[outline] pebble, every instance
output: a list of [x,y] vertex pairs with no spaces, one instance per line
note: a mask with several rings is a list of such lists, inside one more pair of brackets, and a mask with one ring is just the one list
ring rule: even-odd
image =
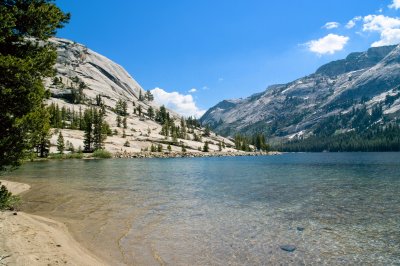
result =
[[303,227],[297,227],[297,230],[300,231],[304,231],[305,228]]
[[280,248],[285,251],[290,252],[294,252],[296,249],[297,248],[293,245],[281,245]]

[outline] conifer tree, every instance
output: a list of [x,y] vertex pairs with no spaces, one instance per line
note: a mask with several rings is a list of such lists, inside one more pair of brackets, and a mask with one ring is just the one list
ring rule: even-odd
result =
[[124,117],[122,122],[124,130],[125,129],[127,129],[127,119],[128,118]]
[[96,150],[103,149],[104,143],[104,141],[106,137],[106,133],[104,133],[103,128],[103,122],[104,124],[102,113],[98,110],[94,108],[93,108],[92,114],[93,112],[93,144],[94,150]]
[[64,13],[50,0],[40,0],[8,1],[2,0],[0,6],[0,99],[1,103],[0,110],[0,171],[9,166],[17,166],[26,153],[37,145],[33,139],[46,133],[34,131],[38,129],[45,129],[46,127],[31,124],[31,119],[42,115],[43,101],[48,95],[44,87],[43,79],[54,74],[53,68],[56,58],[56,52],[50,44],[43,43],[39,46],[38,41],[46,41],[49,37],[54,36],[58,28],[62,28],[69,19],[69,14]]
[[149,106],[148,111],[147,109],[147,114],[150,120],[151,118],[151,121],[154,117],[154,111],[153,107]]
[[117,125],[117,127],[121,127],[121,118],[118,114],[116,119]]
[[61,155],[62,154],[63,154],[65,147],[64,139],[61,131],[60,131],[58,136],[57,143],[57,149]]
[[145,97],[149,102],[154,100],[154,97],[150,90],[147,90],[145,96]]
[[85,126],[84,131],[85,131],[84,138],[84,151],[87,152],[92,152],[93,150],[93,122],[94,124],[93,117],[93,111],[90,107],[90,109],[86,109],[84,113],[84,122]]
[[209,145],[207,140],[204,144],[203,148],[203,152],[209,152]]

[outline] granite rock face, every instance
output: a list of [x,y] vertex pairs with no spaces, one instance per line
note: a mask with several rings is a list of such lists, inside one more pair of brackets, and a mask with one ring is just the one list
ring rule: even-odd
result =
[[270,86],[263,92],[255,94],[245,99],[225,100],[219,103],[210,109],[202,116],[201,121],[203,125],[209,124],[214,131],[223,135],[233,135],[237,132],[249,134],[256,132],[268,132],[273,136],[288,138],[295,136],[305,136],[311,133],[320,122],[333,115],[344,114],[364,104],[370,113],[377,105],[381,105],[385,121],[392,121],[400,117],[400,45],[371,48],[365,52],[351,54],[345,59],[332,62],[320,67],[315,73],[286,84],[281,84]]

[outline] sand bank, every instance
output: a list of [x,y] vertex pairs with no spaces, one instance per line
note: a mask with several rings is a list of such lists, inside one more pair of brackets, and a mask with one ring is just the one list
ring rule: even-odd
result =
[[[75,241],[69,233],[65,225],[59,222],[46,218],[21,212],[18,212],[16,216],[14,212],[7,211],[5,212],[0,212],[0,264],[11,265],[107,265]],[[22,193],[31,187],[25,184],[0,180],[13,194],[18,194]]]

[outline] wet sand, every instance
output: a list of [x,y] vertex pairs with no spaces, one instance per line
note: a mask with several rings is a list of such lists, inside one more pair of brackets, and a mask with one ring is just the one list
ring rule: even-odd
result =
[[[5,211],[0,213],[0,263],[7,265],[106,265],[106,263],[98,258],[83,247],[78,242],[72,238],[64,224],[44,217],[28,214],[23,212]],[[30,186],[25,184],[1,180],[0,182],[7,187],[9,191],[16,195],[29,190]]]

